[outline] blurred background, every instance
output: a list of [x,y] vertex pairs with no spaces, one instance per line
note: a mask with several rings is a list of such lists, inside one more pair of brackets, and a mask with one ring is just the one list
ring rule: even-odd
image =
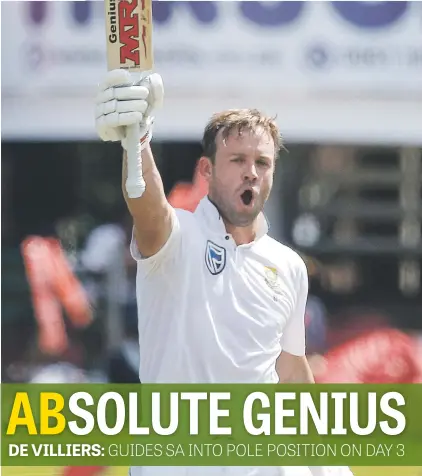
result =
[[[422,301],[421,280],[422,230],[422,4],[418,2],[155,2],[153,10],[156,69],[163,77],[166,91],[165,106],[156,116],[153,149],[171,204],[192,210],[207,190],[195,172],[203,126],[214,111],[235,107],[257,107],[277,117],[288,151],[280,154],[272,196],[265,210],[271,224],[270,235],[299,251],[308,265],[310,290],[306,316],[308,353],[318,382],[422,382]],[[2,115],[2,382],[137,382],[138,360],[134,262],[127,256],[131,224],[120,189],[121,145],[100,142],[95,134],[93,97],[106,69],[103,1],[1,2]],[[92,468],[5,468],[3,474],[83,476],[126,474],[126,469]],[[354,468],[357,476],[398,474],[396,468]],[[420,475],[422,468],[402,468],[399,474]]]

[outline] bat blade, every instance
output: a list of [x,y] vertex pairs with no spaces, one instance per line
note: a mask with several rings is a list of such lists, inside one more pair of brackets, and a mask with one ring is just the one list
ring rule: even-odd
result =
[[119,69],[125,69],[131,72],[142,72],[152,70],[154,65],[153,57],[152,36],[152,0],[105,0],[106,33],[107,49],[107,62],[108,70]]

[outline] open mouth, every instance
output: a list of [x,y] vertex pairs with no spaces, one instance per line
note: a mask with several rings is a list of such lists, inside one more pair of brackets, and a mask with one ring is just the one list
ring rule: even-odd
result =
[[250,205],[253,199],[253,194],[252,190],[245,190],[241,195],[241,199],[244,205]]

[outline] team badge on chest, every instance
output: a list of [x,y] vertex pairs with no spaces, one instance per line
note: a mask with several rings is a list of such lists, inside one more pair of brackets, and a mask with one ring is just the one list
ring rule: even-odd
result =
[[281,290],[278,273],[276,268],[267,266],[265,266],[264,269],[264,278],[267,285],[277,294],[281,294]]
[[216,275],[222,272],[225,267],[226,263],[226,249],[208,240],[207,242],[205,254],[205,262],[208,269],[212,275]]

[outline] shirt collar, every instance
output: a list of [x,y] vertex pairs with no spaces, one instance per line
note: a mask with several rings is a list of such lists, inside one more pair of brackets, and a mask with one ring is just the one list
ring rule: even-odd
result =
[[[218,210],[215,205],[211,202],[207,195],[200,202],[194,214],[199,214],[209,229],[217,233],[223,234],[227,234],[224,222]],[[258,218],[259,222],[257,236],[255,242],[269,232],[269,222],[262,211]]]

